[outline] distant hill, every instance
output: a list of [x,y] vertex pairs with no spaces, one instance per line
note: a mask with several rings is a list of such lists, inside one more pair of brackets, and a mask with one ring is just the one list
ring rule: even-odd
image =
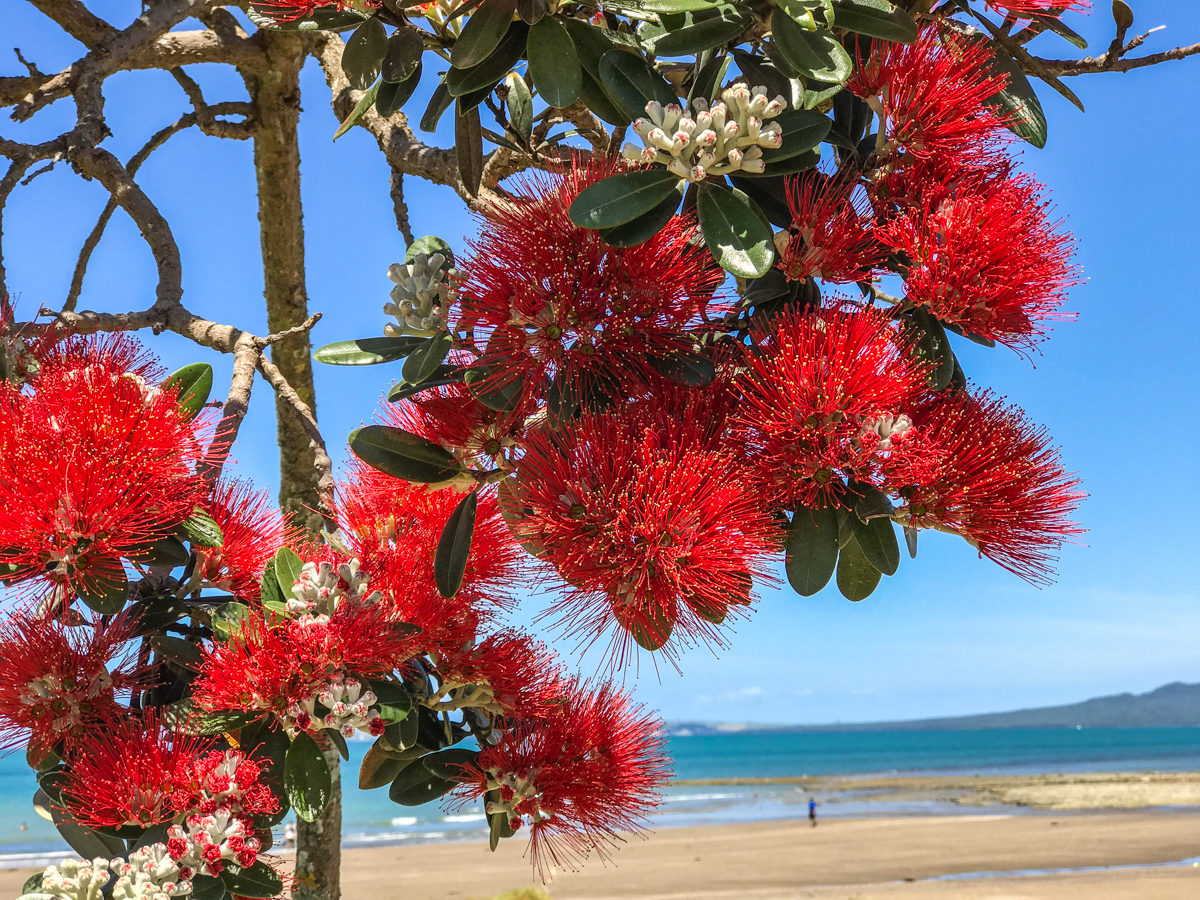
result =
[[1073,704],[976,715],[897,721],[816,725],[764,725],[741,723],[707,723],[683,722],[666,724],[668,733],[679,736],[702,734],[745,733],[787,733],[884,730],[938,730],[1006,728],[1036,728],[1173,727],[1200,726],[1200,685],[1175,682],[1143,694],[1126,693],[1095,698]]

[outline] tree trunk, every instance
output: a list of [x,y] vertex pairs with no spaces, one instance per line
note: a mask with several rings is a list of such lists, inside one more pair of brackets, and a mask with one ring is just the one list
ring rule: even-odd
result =
[[[248,80],[260,124],[254,138],[265,295],[269,332],[277,332],[302,323],[308,316],[305,271],[298,140],[300,106],[299,73],[306,57],[300,36],[260,30],[267,54],[267,65]],[[341,791],[338,754],[332,750],[327,754],[333,773],[333,799],[324,814],[314,823],[298,822],[295,900],[340,900]],[[280,506],[297,524],[316,534],[322,525],[313,454],[308,440],[291,411],[277,397],[276,406],[281,479]],[[277,343],[270,349],[272,360],[301,398],[316,412],[310,342],[306,332]]]

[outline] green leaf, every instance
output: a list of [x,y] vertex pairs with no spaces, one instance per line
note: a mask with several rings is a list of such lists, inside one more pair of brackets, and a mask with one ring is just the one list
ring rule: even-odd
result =
[[[446,259],[446,265],[452,267],[454,263],[454,255],[452,249],[447,241],[435,235],[426,235],[414,240],[407,248],[404,260],[405,265],[413,263],[418,255],[431,256],[435,254],[440,254]],[[420,341],[419,337],[413,340]]]
[[714,381],[716,373],[715,367],[710,359],[698,353],[676,353],[669,356],[652,358],[648,360],[653,368],[672,382],[686,386],[699,388],[706,387]]
[[370,365],[394,361],[405,357],[423,342],[422,338],[409,336],[377,337],[335,342],[322,346],[314,352],[313,359],[324,364],[351,366]]
[[562,22],[572,39],[577,51],[580,62],[585,72],[598,82],[600,81],[600,62],[604,55],[615,48],[607,30],[590,25],[583,19],[565,18]]
[[193,890],[189,896],[189,900],[221,900],[228,896],[224,881],[218,877],[197,875],[192,878]]
[[916,332],[917,340],[914,348],[919,357],[929,364],[928,384],[933,391],[945,390],[953,375],[955,359],[947,334],[942,324],[923,307],[917,307],[909,312],[906,320]]
[[477,196],[481,185],[483,170],[483,138],[478,106],[467,103],[461,97],[457,103],[455,121],[455,149],[460,179],[469,194],[473,197]]
[[600,229],[600,234],[606,243],[615,247],[631,247],[645,242],[661,231],[675,215],[685,190],[685,181],[679,180],[673,192],[657,206],[627,223],[610,228]]
[[880,39],[907,44],[915,41],[918,35],[918,26],[910,14],[883,0],[832,0],[832,8],[835,14],[834,22],[837,28]]
[[783,61],[792,69],[793,73],[832,84],[844,82],[851,75],[853,68],[852,60],[843,46],[827,30],[808,31],[788,16],[777,10],[771,16],[772,36],[776,48]]
[[1130,6],[1123,0],[1112,0],[1111,9],[1113,19],[1117,29],[1123,32],[1127,31],[1133,25],[1134,19],[1134,15]]
[[797,506],[786,537],[785,550],[785,571],[790,585],[800,596],[812,596],[824,588],[834,573],[838,557],[838,518],[836,508],[813,509]]
[[438,121],[454,102],[454,98],[449,92],[446,82],[446,78],[444,75],[432,93],[426,108],[419,122],[420,130],[431,133],[436,131]]
[[407,806],[419,806],[441,797],[453,787],[455,782],[435,776],[421,765],[410,765],[400,772],[389,789],[389,798],[397,804]]
[[714,96],[719,85],[723,83],[726,74],[733,59],[728,53],[719,53],[714,55],[698,69],[693,76],[692,85],[689,91],[689,102],[697,98],[710,98]]
[[378,114],[386,118],[390,117],[399,111],[419,86],[422,70],[419,60],[416,69],[408,79],[398,83],[383,82],[379,85],[376,95],[375,107]]
[[706,181],[700,183],[697,195],[697,209],[700,227],[709,250],[722,268],[741,278],[755,278],[767,273],[774,259],[773,234],[771,227],[756,205],[741,191],[714,182]]
[[856,513],[849,517],[856,541],[863,554],[875,569],[885,575],[895,575],[900,561],[900,551],[892,520],[882,516],[864,522]]
[[832,126],[832,119],[813,110],[795,109],[787,109],[773,120],[780,126],[783,136],[782,146],[775,148],[764,148],[761,156],[767,165],[804,154],[816,147],[826,138]]
[[42,888],[44,872],[38,872],[28,878],[24,883],[21,889],[21,895],[40,893]]
[[221,873],[221,878],[229,892],[239,897],[256,898],[277,898],[283,891],[284,885],[279,875],[263,861],[257,861],[254,865],[246,868],[230,866]]
[[916,528],[905,526],[903,529],[906,545],[910,558],[916,559],[918,546],[918,536],[919,532]]
[[375,84],[365,92],[347,118],[342,122],[332,136],[335,141],[346,133],[376,101],[379,84]]
[[505,77],[505,84],[508,91],[506,98],[510,128],[526,142],[530,139],[532,128],[532,96],[524,78],[517,73],[511,73]]
[[46,771],[53,768],[61,761],[59,756],[54,750],[36,746],[32,741],[27,745],[26,754],[26,761],[28,766],[35,771]]
[[168,535],[163,537],[131,556],[144,564],[154,568],[171,569],[187,565],[191,558],[191,553],[178,536]]
[[577,196],[569,208],[570,220],[581,228],[602,229],[623,225],[655,210],[669,198],[674,198],[680,178],[663,169],[657,168],[627,172],[612,176],[588,187]]
[[550,107],[567,108],[578,99],[582,85],[583,71],[573,41],[563,25],[553,16],[546,16],[530,29],[527,47],[530,77],[542,98]]
[[379,78],[383,61],[388,49],[388,38],[383,24],[377,18],[369,18],[358,27],[346,42],[341,59],[341,64],[351,87],[356,90],[367,90]]
[[382,62],[381,73],[384,83],[400,83],[406,81],[418,71],[424,50],[424,42],[422,36],[416,31],[405,28],[397,28],[387,40],[386,54]]
[[460,780],[460,774],[462,766],[472,763],[479,757],[479,751],[467,748],[449,748],[426,755],[421,758],[421,763],[430,774],[441,779],[452,781]]
[[102,834],[94,830],[85,828],[70,819],[70,815],[56,805],[50,808],[54,825],[68,845],[82,858],[89,859],[100,857],[108,859],[125,854],[126,846],[122,839]]
[[460,378],[455,367],[442,364],[432,376],[419,384],[411,384],[402,380],[393,385],[386,398],[390,402],[397,402],[408,398],[428,389],[458,382]]
[[203,661],[203,655],[199,647],[188,640],[171,635],[161,634],[150,635],[150,643],[160,654],[164,658],[187,669],[195,670],[199,668]]
[[993,72],[1007,76],[1007,85],[986,102],[1002,115],[1011,131],[1016,135],[1039,149],[1044,148],[1048,137],[1047,120],[1039,99],[1021,66],[1004,52],[1003,48],[993,45],[990,66]]
[[605,122],[616,126],[627,125],[630,121],[599,82],[585,70],[580,91],[580,100],[588,109]]
[[235,601],[229,601],[222,604],[212,611],[210,615],[213,629],[221,639],[227,641],[232,637],[240,634],[246,622],[250,615],[248,605]]
[[490,56],[505,36],[516,12],[516,0],[485,0],[473,9],[451,51],[450,62],[455,68],[465,69],[478,65]]
[[663,13],[684,13],[709,9],[722,4],[726,0],[634,0],[629,5],[640,11]]
[[467,371],[464,378],[465,383],[473,396],[489,409],[501,412],[510,412],[515,408],[522,394],[523,384],[519,379],[513,379],[502,383],[490,369],[475,367]]
[[310,735],[302,732],[293,739],[285,757],[284,770],[284,784],[289,801],[297,816],[307,822],[312,822],[321,816],[332,798],[332,779],[329,765],[316,742]]
[[412,482],[434,484],[449,480],[462,472],[461,468],[454,456],[440,446],[420,437],[391,426],[370,425],[354,430],[349,437],[350,448],[362,461],[386,474]]
[[402,720],[389,724],[381,737],[384,749],[390,752],[407,752],[416,746],[419,737],[420,723],[419,717],[411,714]]
[[879,570],[873,566],[855,539],[851,539],[843,548],[838,560],[836,575],[836,583],[843,596],[852,601],[861,601],[870,595],[876,588],[882,576]]
[[411,349],[401,371],[403,379],[410,384],[421,384],[434,374],[451,349],[452,341],[448,333],[425,339]]
[[277,582],[281,590],[283,600],[285,601],[292,596],[292,589],[294,585],[300,578],[303,569],[304,561],[292,550],[286,546],[280,548],[273,557],[272,565]]
[[243,728],[253,720],[249,713],[233,710],[202,711],[191,698],[186,698],[163,708],[164,712],[163,721],[168,725],[179,729],[193,735],[217,735]]
[[218,522],[206,511],[198,506],[182,524],[184,535],[189,542],[196,546],[211,548],[221,547],[224,543],[224,534]]
[[791,85],[787,76],[768,61],[753,55],[739,48],[733,48],[733,56],[741,73],[750,85],[760,85],[765,86],[771,95],[780,95],[786,98],[790,97],[791,91]]
[[434,561],[435,584],[440,594],[447,598],[453,597],[461,585],[470,553],[478,501],[477,491],[473,490],[461,500],[449,517],[441,533],[436,549]]
[[367,751],[360,765],[358,781],[358,785],[361,790],[370,790],[392,783],[403,769],[413,761],[399,758],[383,749],[378,739]]
[[489,848],[493,853],[497,848],[500,840],[512,837],[514,833],[508,814],[501,812],[487,814],[489,826]]
[[629,122],[645,115],[646,104],[655,99],[664,105],[678,101],[674,91],[643,57],[623,50],[613,49],[604,54],[599,63],[600,82]]
[[388,724],[403,721],[413,713],[414,705],[411,695],[407,689],[393,682],[380,679],[371,679],[369,683],[370,689],[376,695],[381,718]]
[[114,615],[121,611],[129,597],[130,586],[123,568],[119,568],[114,572],[106,572],[102,575],[91,575],[86,586],[81,588],[79,594],[81,600],[93,610],[103,615]]
[[163,384],[163,389],[168,390],[174,389],[177,393],[177,402],[181,417],[189,421],[195,417],[204,406],[208,399],[213,385],[213,368],[207,363],[193,363],[179,369],[166,378]]
[[548,8],[547,0],[517,0],[517,13],[522,20],[528,24],[535,25],[547,14]]
[[489,89],[502,80],[518,61],[525,49],[529,26],[519,21],[510,21],[507,31],[500,42],[486,59],[467,68],[450,68],[445,77],[446,86],[452,96],[462,97],[484,89]]
[[252,4],[249,17],[258,27],[284,31],[312,31],[319,30],[344,31],[356,27],[366,18],[364,14],[353,10],[339,11],[327,8],[316,8],[307,18],[295,21],[278,23],[273,19],[254,13]]
[[723,5],[718,8],[662,17],[667,32],[653,41],[650,46],[654,54],[661,57],[674,57],[692,55],[722,46],[739,37],[753,22],[753,17],[747,8],[731,5]]

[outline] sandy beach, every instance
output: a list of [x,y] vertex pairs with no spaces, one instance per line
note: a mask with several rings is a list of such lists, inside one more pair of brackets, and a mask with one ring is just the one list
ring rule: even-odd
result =
[[[1200,809],[1142,809],[1137,807],[1195,803],[1192,792],[1200,786],[1200,773],[1139,774],[1126,775],[932,779],[839,779],[842,788],[858,791],[866,781],[886,796],[964,793],[997,805],[993,811],[951,816],[828,819],[812,829],[805,820],[661,829],[646,839],[632,838],[606,866],[593,858],[581,871],[561,873],[544,889],[551,900],[688,900],[780,900],[811,897],[844,900],[910,900],[944,898],[1026,900],[1081,898],[1100,900],[1182,900],[1200,896],[1200,866],[1158,866],[1200,856]],[[494,855],[480,842],[348,850],[344,856],[343,889],[347,900],[478,900],[533,884],[523,838],[506,841]],[[1042,806],[1081,805],[1086,810],[1100,803],[1129,809],[1029,813],[999,805],[999,796],[1024,798]],[[0,897],[14,897],[31,870],[0,870]],[[966,874],[1111,867],[1131,867],[1104,871],[953,878]]]

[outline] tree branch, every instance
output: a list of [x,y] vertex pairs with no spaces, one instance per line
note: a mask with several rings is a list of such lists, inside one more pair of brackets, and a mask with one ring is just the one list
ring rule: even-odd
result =
[[1187,46],[1181,46],[1162,52],[1130,59],[1119,58],[1125,53],[1141,44],[1149,33],[1134,38],[1121,52],[1119,57],[1111,58],[1108,53],[1094,58],[1090,57],[1078,60],[1058,60],[1035,58],[1051,73],[1058,76],[1071,76],[1104,72],[1125,72],[1170,61],[1180,60],[1200,54],[1200,43]]
[[91,12],[80,0],[28,0],[32,5],[59,25],[65,31],[81,43],[90,48],[115,34],[117,29]]

